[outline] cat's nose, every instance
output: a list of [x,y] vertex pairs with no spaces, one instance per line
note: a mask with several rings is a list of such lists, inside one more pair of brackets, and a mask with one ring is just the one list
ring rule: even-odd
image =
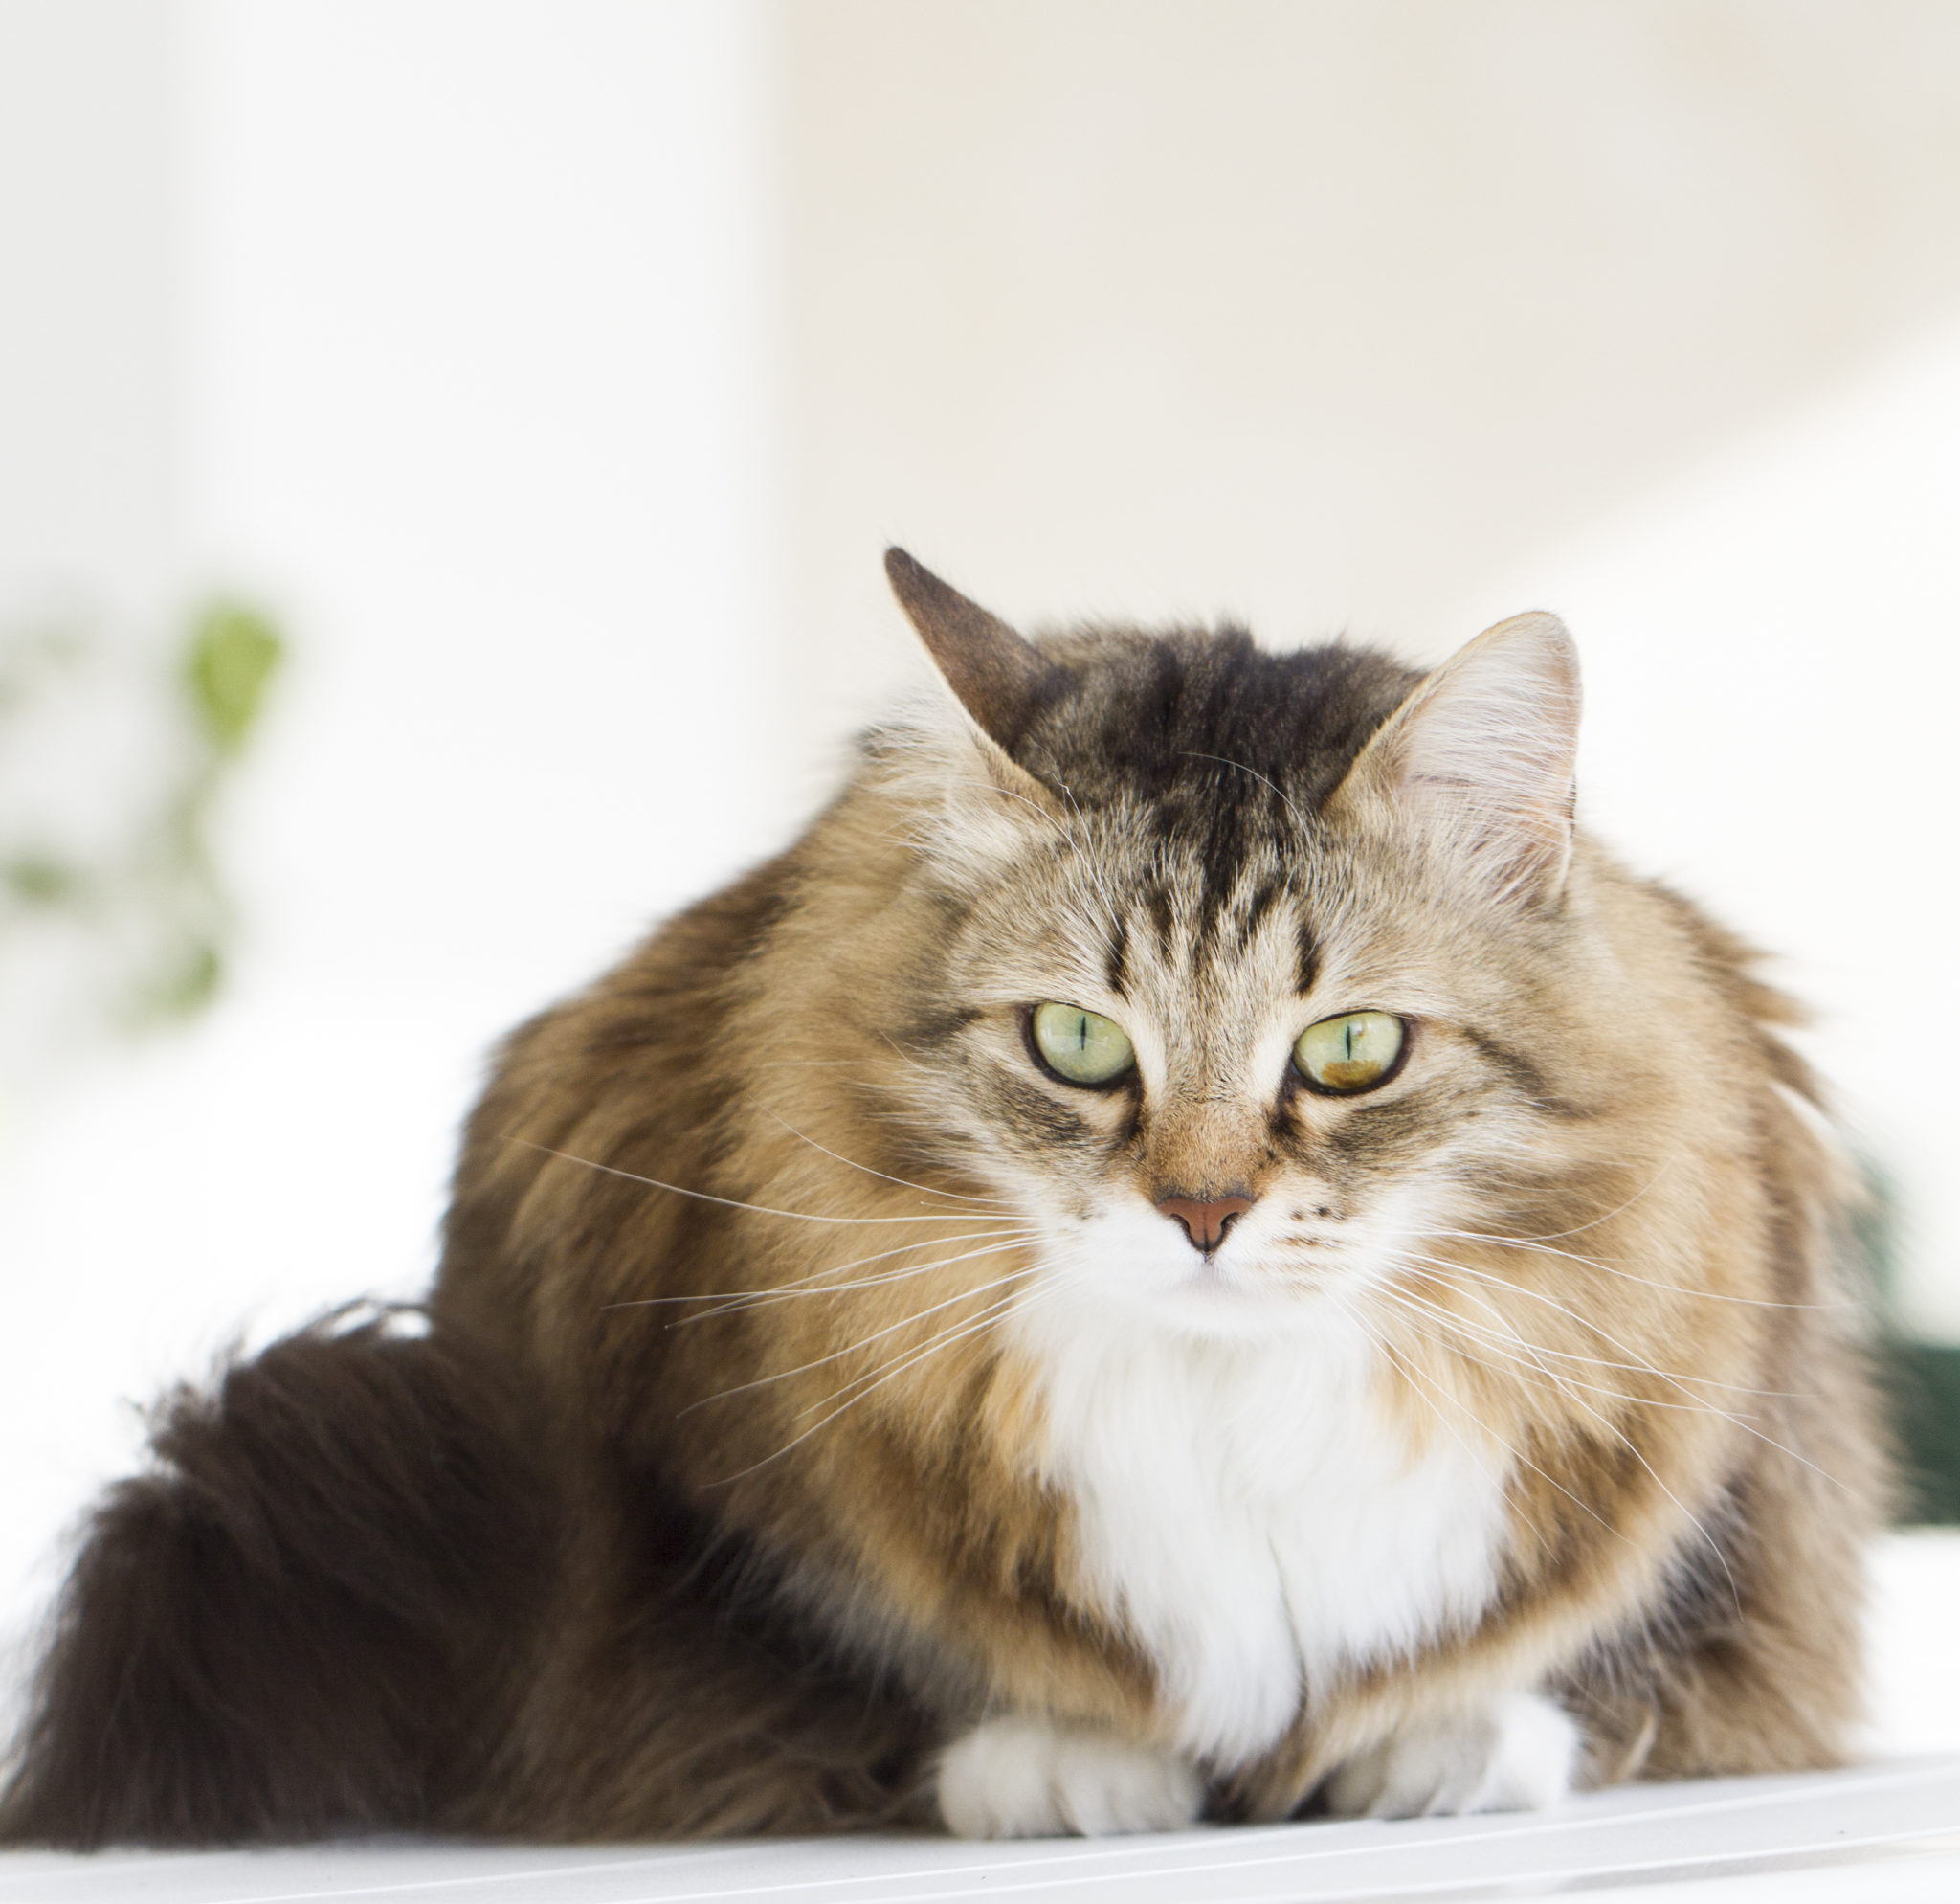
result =
[[1216,1248],[1233,1223],[1251,1207],[1254,1199],[1246,1195],[1235,1193],[1205,1200],[1173,1194],[1159,1198],[1156,1208],[1182,1225],[1193,1246],[1206,1254]]

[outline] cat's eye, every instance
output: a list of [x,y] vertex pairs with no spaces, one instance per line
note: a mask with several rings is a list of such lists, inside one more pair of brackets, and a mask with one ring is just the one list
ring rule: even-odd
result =
[[1381,1011],[1363,1011],[1319,1020],[1303,1031],[1294,1047],[1294,1061],[1301,1074],[1314,1089],[1336,1094],[1351,1094],[1370,1089],[1386,1082],[1398,1065],[1406,1042],[1407,1031],[1402,1019]]
[[1038,1060],[1051,1073],[1066,1083],[1091,1087],[1111,1085],[1134,1068],[1134,1051],[1128,1037],[1112,1019],[1076,1005],[1051,1001],[1036,1006],[1029,1019],[1030,1039]]

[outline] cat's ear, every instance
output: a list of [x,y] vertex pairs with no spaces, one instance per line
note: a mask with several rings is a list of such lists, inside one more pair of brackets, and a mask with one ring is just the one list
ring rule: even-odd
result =
[[1012,627],[962,594],[915,561],[903,549],[888,548],[883,561],[890,585],[946,684],[984,738],[1013,766],[1012,757],[1033,720],[1065,683],[1061,673]]
[[1329,816],[1363,822],[1385,819],[1467,865],[1482,889],[1499,898],[1555,900],[1564,885],[1573,843],[1573,777],[1581,700],[1577,651],[1562,623],[1550,614],[1530,612],[1482,632],[1428,677],[1368,743],[1328,803]]

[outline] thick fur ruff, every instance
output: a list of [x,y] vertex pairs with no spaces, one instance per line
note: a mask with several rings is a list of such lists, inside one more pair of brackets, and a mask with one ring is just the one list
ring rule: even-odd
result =
[[[307,1331],[162,1411],[156,1468],[112,1492],[83,1544],[0,1820],[11,1842],[220,1842],[421,1826],[551,1839],[816,1830],[934,1819],[973,1833],[1134,1829],[1326,1810],[1384,1814],[1545,1803],[1574,1783],[1833,1764],[1859,1712],[1860,1546],[1887,1506],[1886,1463],[1843,1270],[1852,1181],[1748,950],[1573,827],[1577,664],[1550,616],[1503,623],[1427,678],[1347,646],[1265,656],[1240,633],[1080,632],[1031,644],[899,557],[893,579],[956,698],[877,730],[850,785],[790,851],[671,922],[607,977],[512,1035],[466,1133],[426,1336],[373,1322]],[[1399,1027],[1398,1059],[1348,1089],[1303,1069],[1303,1035],[1360,1017]],[[1072,1085],[1036,1045],[1043,1004],[1106,1020],[1128,1068]]]

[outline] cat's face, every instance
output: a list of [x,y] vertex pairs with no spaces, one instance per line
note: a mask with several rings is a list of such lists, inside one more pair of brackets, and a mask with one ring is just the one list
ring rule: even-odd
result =
[[[1058,647],[1047,703],[1012,731],[1016,752],[955,734],[935,853],[958,901],[945,909],[958,922],[933,964],[920,1108],[965,1166],[1034,1224],[1045,1242],[1035,1297],[1154,1318],[1174,1329],[1225,1337],[1316,1326],[1453,1237],[1507,1235],[1543,1219],[1571,1130],[1592,1121],[1582,1078],[1598,1070],[1592,1032],[1600,994],[1569,887],[1570,756],[1576,704],[1563,635],[1552,624],[1492,632],[1404,704],[1413,678],[1386,666],[1350,681],[1350,651],[1281,659],[1202,637]],[[983,700],[975,719],[1008,726]]]
[[1283,822],[1235,875],[1220,882],[1192,847],[1150,840],[1143,815],[1126,803],[1029,842],[973,910],[942,968],[947,1003],[966,1020],[941,1052],[934,1109],[957,1128],[960,1153],[1041,1229],[1054,1293],[1203,1333],[1241,1334],[1312,1322],[1434,1246],[1437,1230],[1483,1231],[1512,1221],[1510,1195],[1570,1117],[1560,1056],[1570,1047],[1554,974],[1537,947],[1449,891],[1424,890],[1435,870],[1412,856],[1397,880],[1368,844]]

